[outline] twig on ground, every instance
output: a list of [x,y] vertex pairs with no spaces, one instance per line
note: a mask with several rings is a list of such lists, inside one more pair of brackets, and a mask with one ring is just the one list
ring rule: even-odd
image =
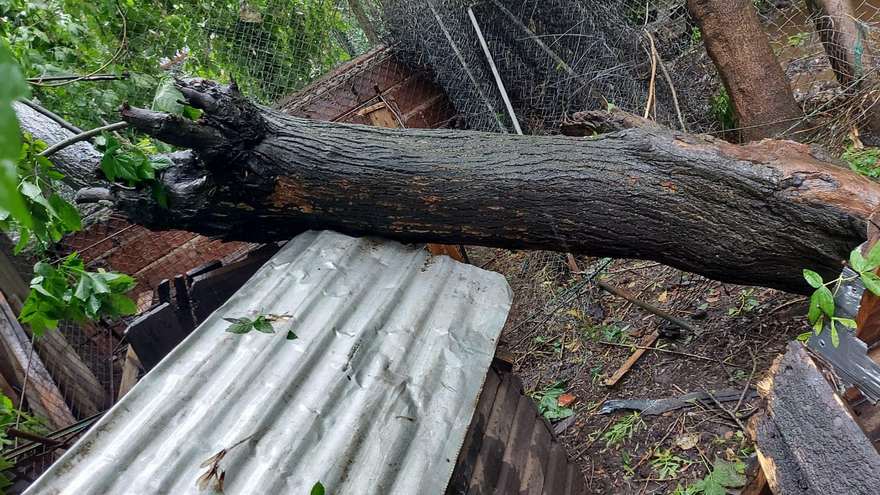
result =
[[715,404],[720,409],[734,420],[741,430],[745,433],[746,429],[741,421],[736,415],[726,408],[725,408],[721,402],[717,400],[713,394],[707,390],[704,391]]
[[721,360],[700,355],[685,352],[653,347],[647,347],[635,345],[617,343],[598,340],[596,343],[609,346],[621,347],[630,349],[635,348],[645,348],[648,350],[683,356],[706,361],[740,368],[744,368],[744,366],[729,363],[725,363]]

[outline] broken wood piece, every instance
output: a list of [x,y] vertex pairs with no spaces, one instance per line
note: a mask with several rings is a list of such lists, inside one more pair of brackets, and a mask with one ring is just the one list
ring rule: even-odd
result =
[[610,387],[616,385],[619,381],[631,368],[648,349],[656,342],[659,337],[659,332],[656,330],[644,338],[640,341],[640,347],[636,349],[633,353],[613,375],[605,381],[605,385]]
[[831,493],[864,494],[876,493],[880,482],[880,456],[865,435],[805,348],[799,342],[792,342],[788,346],[785,354],[775,360],[766,378],[759,383],[757,390],[766,401],[766,409],[752,418],[749,424],[749,431],[755,440],[758,458],[773,493],[818,495]]
[[[705,392],[692,392],[681,396],[659,399],[615,399],[605,401],[597,413],[606,415],[619,410],[629,410],[638,411],[644,415],[658,415],[670,411],[692,406],[698,402],[709,400],[709,394]],[[734,389],[726,389],[712,393],[718,402],[730,402],[739,400],[741,391]],[[747,398],[757,397],[757,392],[751,389],[746,394]]]
[[667,320],[683,329],[695,334],[700,333],[699,329],[683,319],[676,317],[651,304],[640,300],[622,289],[612,286],[601,280],[597,280],[596,285],[607,292],[613,294],[626,300],[648,312]]

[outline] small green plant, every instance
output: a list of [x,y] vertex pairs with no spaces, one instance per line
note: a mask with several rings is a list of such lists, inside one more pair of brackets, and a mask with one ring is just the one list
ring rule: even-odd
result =
[[810,33],[806,32],[800,32],[787,37],[787,44],[792,47],[801,47],[808,41],[810,37]]
[[702,35],[701,31],[698,27],[694,26],[691,30],[691,42],[695,45],[701,43],[702,39]]
[[[259,314],[254,317],[224,318],[222,319],[232,324],[227,327],[226,332],[237,334],[245,334],[252,331],[256,331],[261,333],[272,334],[276,333],[274,328],[271,322],[282,320],[289,319],[289,315],[275,315],[271,314],[267,315]],[[294,340],[298,338],[296,334],[292,331],[288,331],[286,338],[288,340]]]
[[614,343],[624,344],[628,342],[629,338],[628,330],[630,326],[621,327],[612,324],[610,325],[591,325],[584,327],[583,333],[585,337],[595,341],[601,340]]
[[701,480],[685,488],[677,486],[672,495],[725,495],[731,489],[740,488],[744,486],[746,482],[746,478],[744,475],[745,465],[742,461],[728,462],[717,457],[710,473]]
[[604,433],[602,437],[606,444],[606,448],[615,448],[630,438],[636,433],[646,426],[639,413],[634,412],[625,416],[620,420],[614,424]]
[[721,126],[723,131],[734,129],[737,127],[735,116],[730,97],[726,90],[722,88],[719,93],[713,96],[710,102],[710,108],[712,113]]
[[635,469],[632,464],[633,459],[631,454],[626,451],[621,451],[621,458],[622,468],[624,472],[624,476],[627,478],[632,478],[635,474]]
[[325,495],[325,488],[321,482],[317,482],[312,488],[310,492],[310,495]]
[[872,147],[859,149],[854,146],[849,145],[842,155],[842,159],[846,162],[853,171],[870,178],[880,178],[880,167],[877,166],[880,159],[880,148],[876,148]]
[[681,468],[691,463],[691,461],[673,454],[670,449],[658,449],[654,454],[650,463],[652,467],[657,473],[661,480],[668,480],[676,478]]
[[533,394],[532,398],[538,402],[539,413],[549,421],[555,421],[572,416],[575,412],[572,408],[560,406],[559,401],[560,396],[565,393],[564,382],[556,382],[556,383],[540,391]]
[[745,290],[741,290],[739,295],[738,306],[728,308],[727,312],[728,316],[740,316],[743,314],[753,311],[760,304],[755,296],[755,289],[747,289]]
[[857,247],[850,254],[849,265],[858,275],[845,279],[841,276],[827,282],[816,272],[808,269],[803,269],[803,275],[808,284],[815,289],[810,299],[808,318],[816,335],[821,333],[826,323],[828,323],[832,345],[836,347],[839,345],[839,336],[837,332],[836,323],[849,328],[856,328],[856,323],[852,319],[836,317],[834,297],[843,282],[859,277],[867,290],[876,295],[880,296],[880,277],[873,272],[880,266],[880,243],[876,243],[865,258]]

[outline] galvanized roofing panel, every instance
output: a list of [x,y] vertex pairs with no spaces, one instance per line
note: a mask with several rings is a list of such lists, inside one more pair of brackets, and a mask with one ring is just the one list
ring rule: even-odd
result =
[[[508,285],[502,276],[392,242],[353,238],[332,232],[306,232],[289,243],[134,388],[107,415],[28,490],[28,494],[100,494],[199,493],[196,480],[208,469],[199,465],[224,449],[228,451],[218,466],[225,472],[224,494],[305,494],[319,480],[331,494],[441,494],[449,479],[512,299]],[[275,323],[277,334],[227,334],[224,318],[259,314],[293,315],[289,320]],[[292,341],[285,338],[289,329],[300,337]]]

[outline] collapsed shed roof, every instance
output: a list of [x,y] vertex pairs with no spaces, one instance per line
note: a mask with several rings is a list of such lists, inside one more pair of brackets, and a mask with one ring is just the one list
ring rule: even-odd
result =
[[[333,494],[396,493],[442,493],[449,479],[511,303],[511,292],[502,276],[393,242],[354,238],[330,232],[306,232],[290,242],[136,386],[106,416],[25,493],[200,493],[196,481],[211,468],[211,458],[225,450],[217,464],[225,493],[305,493],[319,480]],[[230,324],[222,319],[260,315],[279,315],[273,335],[254,332],[240,336],[226,331]],[[288,331],[294,331],[298,339],[287,340]]]

